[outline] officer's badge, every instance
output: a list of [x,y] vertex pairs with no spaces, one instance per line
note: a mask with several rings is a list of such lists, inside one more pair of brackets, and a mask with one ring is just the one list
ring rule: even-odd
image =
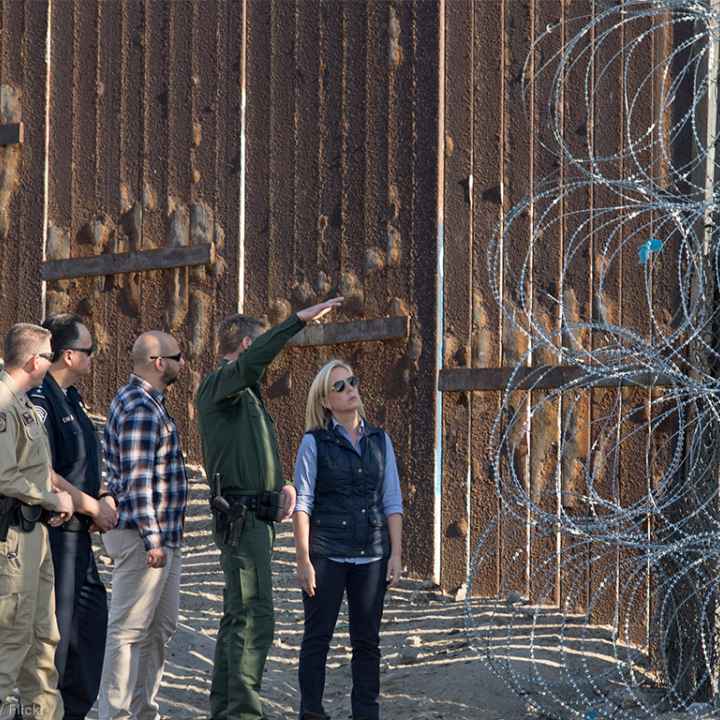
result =
[[7,414],[4,412],[0,412],[0,433],[6,432],[7,428]]
[[35,424],[35,420],[33,416],[32,412],[28,411],[22,413],[22,417],[23,423],[27,426],[29,426]]

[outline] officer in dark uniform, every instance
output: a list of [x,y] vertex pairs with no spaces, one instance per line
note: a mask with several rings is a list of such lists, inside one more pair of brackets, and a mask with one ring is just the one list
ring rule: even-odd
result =
[[46,427],[50,444],[55,486],[70,492],[76,512],[69,521],[49,532],[56,582],[56,614],[60,635],[55,661],[59,676],[58,686],[65,706],[65,720],[82,720],[94,704],[98,693],[104,653],[108,611],[105,587],[99,577],[91,545],[90,529],[107,530],[115,526],[117,518],[114,499],[100,492],[100,452],[95,428],[87,415],[80,395],[73,383],[89,373],[94,347],[90,333],[77,315],[61,314],[49,318],[42,324],[51,334],[53,361],[43,383],[27,393]]

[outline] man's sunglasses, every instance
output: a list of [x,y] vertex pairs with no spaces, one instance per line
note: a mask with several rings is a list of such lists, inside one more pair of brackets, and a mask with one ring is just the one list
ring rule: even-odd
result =
[[182,351],[178,353],[173,355],[164,355],[150,356],[150,360],[159,359],[170,359],[180,363],[183,357],[183,353]]
[[350,376],[348,379],[339,380],[332,384],[331,389],[339,394],[345,390],[346,384],[353,388],[357,387],[359,383],[359,378],[355,376]]
[[36,356],[44,359],[50,362],[53,362],[53,357],[54,357],[53,353],[47,353],[43,352],[41,353],[37,353],[35,354]]
[[65,348],[62,350],[70,350],[84,353],[89,357],[93,355],[97,351],[94,343],[90,348],[72,347]]

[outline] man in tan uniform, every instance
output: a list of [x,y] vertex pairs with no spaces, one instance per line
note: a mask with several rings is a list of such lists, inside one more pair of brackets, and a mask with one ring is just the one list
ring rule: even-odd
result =
[[39,522],[41,509],[58,513],[50,522],[57,524],[68,519],[73,511],[72,501],[67,492],[53,490],[49,445],[44,426],[25,392],[43,381],[52,359],[50,333],[41,327],[28,324],[17,324],[10,329],[4,343],[5,371],[0,372],[0,542],[0,717],[6,717],[5,699],[17,687],[22,704],[22,716],[44,720],[63,720],[63,704],[58,690],[54,656],[59,637],[55,616],[53,566],[46,526]]

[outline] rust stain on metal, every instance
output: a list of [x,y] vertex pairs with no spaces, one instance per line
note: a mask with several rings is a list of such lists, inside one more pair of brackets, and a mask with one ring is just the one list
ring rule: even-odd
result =
[[379,342],[405,339],[408,335],[409,325],[409,318],[405,316],[365,320],[359,320],[350,322],[313,324],[306,327],[289,341],[290,346],[314,346],[364,342]]
[[[19,167],[21,155],[21,146],[14,144],[4,145],[0,143],[0,238],[4,241],[7,236],[10,224],[9,212],[11,200],[19,184]],[[21,116],[20,98],[21,94],[19,89],[7,84],[1,84],[0,89],[0,123],[19,123]]]

